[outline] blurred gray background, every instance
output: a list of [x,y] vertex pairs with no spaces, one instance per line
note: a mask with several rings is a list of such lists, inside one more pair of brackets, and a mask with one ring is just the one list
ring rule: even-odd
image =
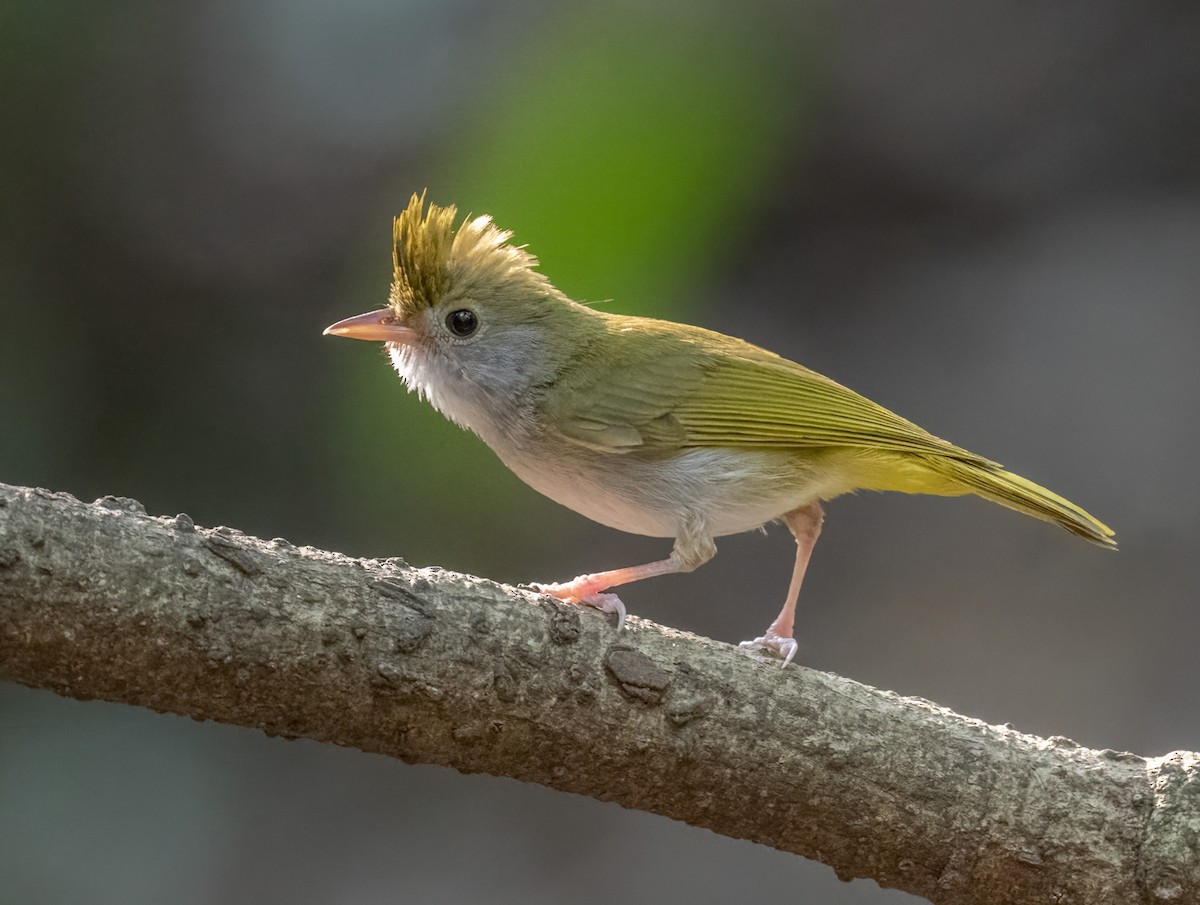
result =
[[[616,534],[543,500],[500,467],[485,447],[409,397],[375,348],[320,337],[328,322],[383,304],[390,274],[390,220],[414,190],[494,217],[541,257],[544,271],[570,296],[734,332],[823,371],[940,434],[1067,495],[1116,527],[1122,552],[1108,555],[1056,529],[979,502],[865,494],[833,502],[800,608],[801,662],[1023,730],[1151,755],[1200,747],[1199,577],[1200,447],[1200,6],[1103,1],[1059,3],[487,3],[480,0],[378,0],[161,3],[7,0],[0,20],[0,480],[95,496],[132,495],[151,510],[365,556],[395,555],[506,581],[553,580],[663,556],[666,543]],[[3,685],[0,703],[0,901],[18,903],[732,902],[870,903],[916,901],[797,858],[648,815],[509,781],[407,765],[350,751]],[[791,567],[791,540],[778,528],[725,540],[702,572],[635,585],[622,595],[633,613],[730,642],[759,634],[777,610]]]

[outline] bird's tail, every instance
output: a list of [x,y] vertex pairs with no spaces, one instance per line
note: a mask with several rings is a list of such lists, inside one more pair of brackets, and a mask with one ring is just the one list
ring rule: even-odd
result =
[[1005,470],[993,463],[978,464],[949,457],[930,457],[928,464],[933,470],[972,493],[1015,510],[1058,525],[1075,534],[1104,547],[1115,549],[1114,531],[1083,509],[1040,485]]

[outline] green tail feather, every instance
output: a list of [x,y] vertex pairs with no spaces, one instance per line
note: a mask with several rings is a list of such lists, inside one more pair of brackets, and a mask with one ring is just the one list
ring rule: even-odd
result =
[[934,470],[979,496],[1028,515],[1057,524],[1074,534],[1107,548],[1115,549],[1114,531],[1084,510],[1064,498],[1033,482],[995,466],[980,465],[949,458],[936,457],[928,461]]

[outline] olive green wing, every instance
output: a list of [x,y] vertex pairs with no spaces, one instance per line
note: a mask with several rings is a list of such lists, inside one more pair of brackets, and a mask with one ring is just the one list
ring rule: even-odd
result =
[[943,440],[851,390],[803,366],[751,347],[740,354],[719,355],[704,368],[704,379],[680,403],[674,413],[684,427],[688,446],[749,446],[778,448],[857,447],[949,457],[983,465],[989,461]]
[[788,449],[830,447],[858,447],[938,455],[980,464],[991,462],[933,436],[916,425],[818,373],[745,342],[703,329],[645,319],[612,319],[618,323],[601,359],[573,369],[576,378],[558,389],[548,407],[548,419],[566,439],[599,451],[621,454],[639,452],[651,454],[696,447],[743,447]]
[[694,355],[678,353],[636,355],[638,349],[622,349],[618,355],[606,353],[598,360],[588,360],[573,369],[571,378],[561,381],[545,404],[544,421],[571,442],[599,451],[619,454],[677,449],[687,445],[686,431],[674,412],[702,381],[702,374]]

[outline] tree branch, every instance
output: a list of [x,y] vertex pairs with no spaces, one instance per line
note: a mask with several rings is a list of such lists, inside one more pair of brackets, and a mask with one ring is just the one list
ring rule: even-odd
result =
[[648,811],[820,860],[844,878],[865,877],[945,903],[1179,903],[1200,901],[1200,755],[1179,752],[1157,759],[1083,748],[1064,738],[1039,739],[821,672],[759,659],[728,646],[632,618],[621,635],[599,614],[486,580],[387,560],[364,560],[245,536],[231,529],[198,530],[185,515],[153,519],[134,501],[109,498],[88,506],[67,495],[0,485],[0,677],[80,699],[104,699],[351,746],[403,759],[522,779]]

